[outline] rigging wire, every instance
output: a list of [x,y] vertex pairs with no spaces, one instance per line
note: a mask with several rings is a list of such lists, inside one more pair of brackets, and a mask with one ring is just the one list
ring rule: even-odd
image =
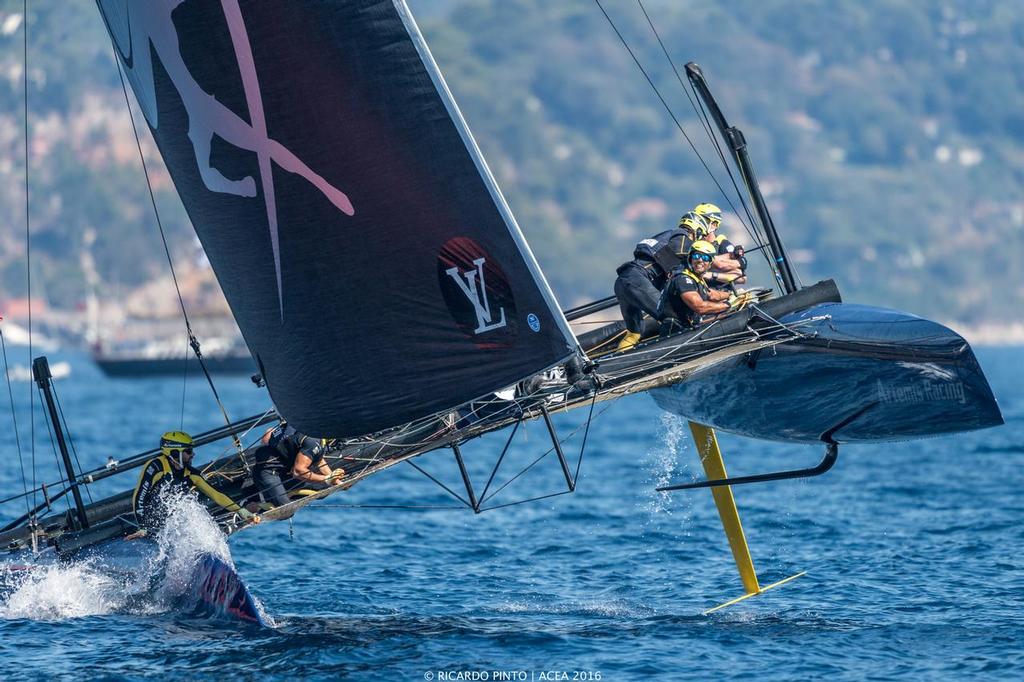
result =
[[[193,351],[206,378],[212,393],[226,423],[230,426],[231,422],[211,376],[203,359],[199,342],[192,329],[182,295],[157,205],[142,147],[140,138],[130,103],[121,62],[118,56],[116,47],[111,37],[111,45],[123,93],[130,119],[154,214],[173,281],[186,328],[189,345]],[[234,444],[240,455],[243,450],[241,443],[236,436],[232,435]],[[184,396],[182,402],[182,427],[183,429]],[[184,369],[187,375],[187,359]]]
[[[60,421],[63,425],[63,431],[70,445],[72,454],[73,454],[79,475],[84,471],[80,461],[68,423],[64,415],[57,391],[55,382],[51,382],[51,390],[58,412]],[[84,481],[82,486],[88,495],[90,503],[94,501],[91,494],[91,491],[88,485],[84,485]]]
[[[681,89],[686,96],[691,106],[698,117],[709,140],[713,145],[735,191],[738,199],[750,224],[744,221],[729,196],[723,195],[751,238],[760,247],[764,246],[763,236],[757,232],[757,223],[745,200],[723,151],[718,136],[714,134],[707,112],[692,83],[687,87],[683,80],[674,60],[673,60],[643,3],[643,0],[636,0],[641,10],[672,70]],[[769,255],[765,254],[769,267],[774,271],[774,265]],[[698,101],[700,105],[698,110]]]
[[186,401],[187,383],[188,373],[189,345],[187,341],[184,356],[184,366],[182,376],[183,381],[182,386],[182,390],[180,412],[179,429],[184,431],[184,414]]
[[[685,139],[712,181],[755,243],[760,247],[764,242],[758,234],[756,229],[748,225],[726,191],[705,160],[693,141],[668,103],[613,20],[603,6],[600,0],[594,0],[596,4],[645,79]],[[727,173],[735,186],[736,184],[728,165],[724,163],[724,157],[716,140],[711,136],[712,142],[718,151],[718,155],[722,158]],[[740,195],[740,202],[744,208],[744,212],[750,217],[749,209]],[[774,273],[774,265],[766,254],[768,265]],[[708,124],[705,120],[702,124],[705,128]],[[690,94],[684,89],[689,99]],[[751,217],[751,224],[756,224]],[[676,70],[673,62],[673,70]]]
[[[50,439],[51,449],[53,453],[57,470],[62,472],[64,470],[59,457],[56,443],[56,439],[49,418],[43,421],[45,421]],[[75,484],[62,474],[60,482],[62,485],[66,482],[69,489]],[[65,503],[68,511],[71,511],[71,503],[67,496],[64,496]],[[42,389],[38,388],[40,395],[40,403],[43,404]]]
[[306,508],[308,510],[318,510],[332,508],[359,509],[394,509],[417,510],[434,510],[457,511],[462,512],[465,508],[462,506],[444,505],[406,505],[362,504],[319,504],[314,506],[309,504]]
[[[27,0],[23,0],[23,67],[24,145],[25,175],[24,189],[25,201],[26,268],[28,319],[28,349],[29,367],[32,367],[33,343],[32,295],[31,264],[30,199],[29,190],[30,177],[29,108],[28,69],[28,23]],[[34,404],[35,406],[35,394],[30,385],[29,391],[30,405],[30,432],[32,475],[32,488],[36,489],[36,462]],[[36,498],[34,491],[32,501],[34,507]]]
[[602,5],[600,0],[593,0],[596,4],[644,77],[672,120],[691,148],[721,194],[730,204],[734,211],[739,215],[725,190],[706,162],[693,141],[666,100],[613,20]]
[[15,440],[18,453],[18,458],[21,472],[26,508],[31,516],[31,505],[29,498],[27,479],[18,425],[11,378],[5,342],[2,329],[0,327],[0,349],[2,349],[4,368],[10,402],[12,420]]

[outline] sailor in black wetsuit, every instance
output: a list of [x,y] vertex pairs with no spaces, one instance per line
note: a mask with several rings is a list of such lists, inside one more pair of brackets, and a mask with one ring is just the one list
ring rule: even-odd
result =
[[676,330],[697,327],[706,315],[725,312],[731,309],[731,304],[725,301],[731,298],[729,293],[709,288],[702,276],[709,270],[717,251],[713,244],[701,240],[695,242],[692,246],[685,266],[681,265],[673,271],[670,281],[663,293],[659,307],[659,314],[662,320],[662,333],[666,334]]
[[320,441],[300,433],[283,421],[279,426],[264,434],[263,444],[255,453],[254,479],[257,487],[268,501],[280,506],[289,503],[288,490],[299,488],[320,490],[335,486],[346,473],[341,467],[332,471],[324,459],[324,449]]
[[705,231],[705,224],[702,218],[693,213],[688,213],[681,217],[677,228],[665,231],[639,242],[634,251],[634,259],[618,267],[614,289],[626,327],[626,334],[619,344],[617,350],[628,350],[639,342],[643,328],[643,319],[645,314],[659,320],[658,313],[658,302],[670,272],[681,263],[694,240],[701,238]]
[[161,454],[148,462],[144,467],[132,496],[132,505],[136,521],[140,528],[152,533],[162,526],[170,510],[168,506],[174,494],[186,494],[194,490],[225,511],[235,513],[242,521],[259,523],[260,519],[211,486],[197,470],[190,467],[193,456],[193,439],[186,433],[179,431],[163,433],[160,444]]

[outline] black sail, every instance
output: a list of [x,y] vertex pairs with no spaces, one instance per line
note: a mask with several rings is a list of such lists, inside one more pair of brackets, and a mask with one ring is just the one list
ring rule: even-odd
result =
[[262,371],[279,412],[302,431],[325,438],[371,433],[464,403],[559,363],[574,352],[575,340],[403,2],[395,0],[163,0],[159,1],[97,0],[130,84],[248,345]]

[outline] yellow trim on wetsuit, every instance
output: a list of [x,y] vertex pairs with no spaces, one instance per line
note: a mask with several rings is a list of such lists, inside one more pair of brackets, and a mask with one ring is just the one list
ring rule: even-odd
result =
[[[230,512],[236,512],[241,511],[241,507],[229,497],[212,487],[203,477],[201,473],[187,469],[187,477],[190,484],[209,499],[222,508]],[[150,480],[150,489],[154,489],[162,478],[169,475],[173,477],[173,471],[169,460],[166,455],[161,454],[146,463],[141,474],[132,496],[132,510],[137,510],[138,497],[146,480],[147,471],[155,460],[159,463],[160,469]]]
[[700,277],[687,268],[682,271],[682,274],[686,276],[699,286],[697,287],[709,290],[707,283]]
[[147,480],[147,472],[154,461],[158,461],[162,469],[149,480],[150,489],[155,488],[158,481],[171,472],[169,461],[166,457],[161,455],[146,462],[141,471],[140,476],[132,495],[132,499],[131,503],[133,512],[138,511],[138,498],[143,489],[143,485]]

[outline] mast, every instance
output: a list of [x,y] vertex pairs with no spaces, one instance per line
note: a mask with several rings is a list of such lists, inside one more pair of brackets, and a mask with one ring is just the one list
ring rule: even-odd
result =
[[50,384],[51,374],[47,359],[44,355],[33,359],[33,372],[34,378],[43,394],[56,441],[61,454],[66,471],[68,483],[74,498],[79,524],[82,529],[89,529],[89,523],[69,452],[67,446]]
[[762,195],[747,152],[745,136],[737,127],[730,127],[710,91],[699,65],[691,61],[685,67],[689,79],[703,100],[733,154],[734,159],[746,185],[760,220],[765,229],[766,234],[778,271],[781,282],[787,294],[795,292],[798,288],[795,277],[785,253],[783,245],[777,232]]

